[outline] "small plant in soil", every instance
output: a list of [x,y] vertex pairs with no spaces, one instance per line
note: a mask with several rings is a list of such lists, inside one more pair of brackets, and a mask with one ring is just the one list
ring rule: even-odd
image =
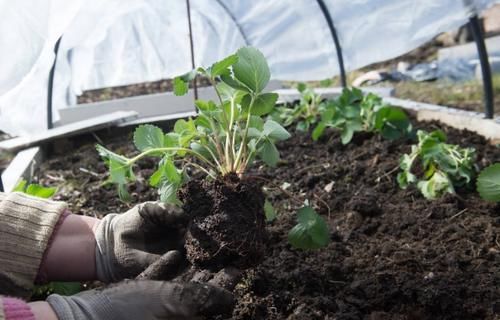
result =
[[278,106],[271,114],[272,118],[286,127],[296,124],[296,129],[300,131],[308,131],[311,126],[315,124],[318,120],[320,113],[324,108],[325,104],[321,95],[316,93],[313,88],[310,87],[303,83],[298,83],[297,88],[300,93],[300,99],[299,103],[290,105]]
[[387,139],[397,139],[408,135],[412,129],[411,124],[405,112],[401,109],[397,107],[385,105],[380,97],[372,93],[365,95],[360,89],[354,88],[349,89],[345,88],[340,96],[334,100],[329,100],[325,107],[321,112],[321,119],[313,131],[312,136],[313,140],[317,140],[324,132],[326,128],[331,127],[339,129],[341,133],[341,140],[343,144],[347,144],[352,140],[354,133],[363,131],[368,132],[377,132]]
[[[246,268],[259,262],[263,256],[265,235],[265,211],[269,211],[259,180],[246,175],[247,169],[258,159],[270,166],[275,166],[279,160],[279,153],[275,145],[277,141],[288,139],[291,135],[278,123],[270,119],[263,120],[275,107],[278,94],[263,92],[270,78],[270,72],[264,56],[256,48],[247,47],[239,49],[236,53],[206,68],[199,68],[174,79],[174,91],[177,96],[187,93],[189,81],[200,75],[209,79],[216,93],[217,101],[195,101],[198,113],[194,119],[176,121],[172,132],[165,133],[159,128],[152,125],[139,126],[134,133],[134,143],[140,154],[130,158],[114,153],[99,145],[97,149],[106,162],[110,170],[110,181],[118,185],[118,192],[122,198],[128,198],[126,184],[134,178],[133,165],[146,156],[158,158],[158,167],[148,180],[150,184],[157,188],[161,201],[180,204],[192,220],[186,240],[187,257],[194,265],[210,269],[216,269],[229,265]],[[315,226],[325,221],[315,216],[304,223],[304,231],[301,236],[323,244],[328,241],[328,235],[318,235]],[[189,179],[188,167],[204,173],[207,179]]]
[[500,163],[496,163],[482,170],[478,176],[477,181],[477,190],[481,197],[485,200],[493,202],[500,202]]
[[430,133],[421,130],[417,131],[418,145],[413,145],[410,154],[404,154],[400,160],[400,168],[402,171],[398,174],[397,179],[399,186],[404,189],[411,185],[415,184],[425,198],[430,199],[435,199],[442,196],[446,193],[455,193],[455,187],[460,187],[469,185],[475,175],[476,171],[474,163],[475,159],[475,150],[472,148],[463,148],[457,145],[446,144],[446,134],[439,129]]

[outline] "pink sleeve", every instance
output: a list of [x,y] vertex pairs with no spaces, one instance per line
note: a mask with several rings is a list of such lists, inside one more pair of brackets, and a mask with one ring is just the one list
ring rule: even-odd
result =
[[35,320],[35,317],[27,303],[24,301],[19,299],[7,297],[1,297],[0,302],[2,305],[3,311],[3,315],[5,320]]

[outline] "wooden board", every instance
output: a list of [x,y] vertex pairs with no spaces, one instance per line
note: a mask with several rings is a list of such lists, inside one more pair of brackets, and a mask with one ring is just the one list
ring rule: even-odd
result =
[[[278,103],[291,103],[300,99],[300,92],[294,88],[289,89],[281,89],[272,91],[279,94]],[[337,97],[342,93],[343,88],[339,87],[333,87],[329,88],[314,88],[314,91],[319,94],[324,98],[329,99]],[[393,90],[392,88],[374,87],[371,88],[368,87],[364,88],[360,88],[367,93],[371,92],[383,97],[388,97],[392,95]]]
[[395,98],[388,97],[383,100],[390,104],[407,109],[413,110],[417,112],[417,120],[422,121],[429,121],[434,120],[439,121],[451,127],[459,129],[467,129],[475,132],[487,138],[492,144],[496,144],[500,143],[500,117],[493,119],[484,119],[484,113],[475,112],[442,106]]
[[112,113],[76,122],[38,133],[32,135],[19,137],[2,141],[0,143],[0,150],[10,151],[30,147],[53,139],[72,136],[84,132],[93,131],[118,124],[137,117],[137,112],[133,111],[117,111]]

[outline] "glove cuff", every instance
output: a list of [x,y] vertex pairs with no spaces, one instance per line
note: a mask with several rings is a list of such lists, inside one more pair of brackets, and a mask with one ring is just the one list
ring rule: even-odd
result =
[[112,225],[113,220],[118,214],[107,214],[99,223],[95,230],[96,248],[95,252],[96,264],[96,269],[97,279],[103,282],[108,283],[119,281],[120,277],[114,272],[115,268],[112,266],[115,264],[114,247],[115,245],[114,240],[114,235]]
[[104,320],[102,319],[111,320],[120,320],[121,316],[112,307],[112,305],[107,296],[100,293],[95,290],[91,290],[81,294],[73,296],[63,296],[56,294],[50,295],[46,300],[50,305],[58,317],[59,320]]

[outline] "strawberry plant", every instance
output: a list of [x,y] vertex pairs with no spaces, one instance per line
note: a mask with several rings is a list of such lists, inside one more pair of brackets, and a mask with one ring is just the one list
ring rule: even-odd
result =
[[272,114],[272,118],[286,127],[296,124],[296,129],[300,131],[308,131],[310,127],[316,123],[319,117],[321,111],[324,107],[325,102],[323,102],[323,98],[319,94],[315,93],[314,89],[309,87],[303,83],[298,83],[297,88],[300,93],[300,100],[298,104],[278,106]]
[[[205,267],[216,268],[231,264],[244,268],[258,262],[263,254],[265,211],[270,212],[269,206],[264,209],[264,197],[260,184],[245,175],[248,168],[258,159],[270,166],[275,166],[280,158],[275,143],[290,137],[288,131],[275,121],[263,118],[274,109],[278,94],[263,92],[270,78],[270,71],[264,56],[255,48],[246,47],[207,68],[199,68],[176,78],[174,82],[174,91],[177,96],[187,93],[189,81],[199,74],[205,77],[212,83],[218,101],[207,101],[199,100],[195,102],[198,114],[194,119],[181,119],[176,122],[173,131],[166,133],[154,125],[142,125],[135,130],[133,141],[139,153],[131,158],[115,153],[98,144],[97,149],[110,169],[109,181],[117,185],[120,198],[128,199],[126,184],[135,179],[134,166],[143,157],[153,157],[158,159],[158,168],[149,179],[150,185],[157,188],[161,201],[182,205],[185,212],[192,220],[186,242],[188,258],[193,264]],[[319,239],[325,244],[324,234],[316,235],[311,226],[325,222],[319,219],[305,221],[306,233],[300,236],[313,237],[315,244]],[[204,173],[208,180],[190,179],[188,167]]]
[[[446,143],[446,134],[439,129],[430,133],[420,130],[417,133],[418,141],[418,145],[413,145],[410,154],[405,154],[401,157],[400,164],[400,168],[402,171],[398,174],[397,179],[399,186],[404,189],[411,185],[415,184],[425,198],[430,199],[434,199],[442,196],[446,193],[455,193],[455,187],[468,185],[472,180],[475,174],[475,150],[472,148],[461,148],[460,146]],[[414,171],[417,163],[419,166],[416,174]]]
[[477,181],[477,190],[481,197],[485,200],[495,202],[500,202],[500,163],[496,163],[482,170],[478,176]]
[[324,132],[326,128],[331,127],[339,129],[341,133],[341,140],[343,144],[347,144],[352,140],[354,133],[362,131],[371,132],[377,132],[387,139],[397,139],[408,135],[411,131],[411,124],[407,116],[403,110],[396,107],[385,105],[380,97],[372,93],[363,96],[362,91],[356,88],[348,89],[347,87],[337,99],[328,101],[321,113],[321,119],[312,134],[313,140],[317,140]]

